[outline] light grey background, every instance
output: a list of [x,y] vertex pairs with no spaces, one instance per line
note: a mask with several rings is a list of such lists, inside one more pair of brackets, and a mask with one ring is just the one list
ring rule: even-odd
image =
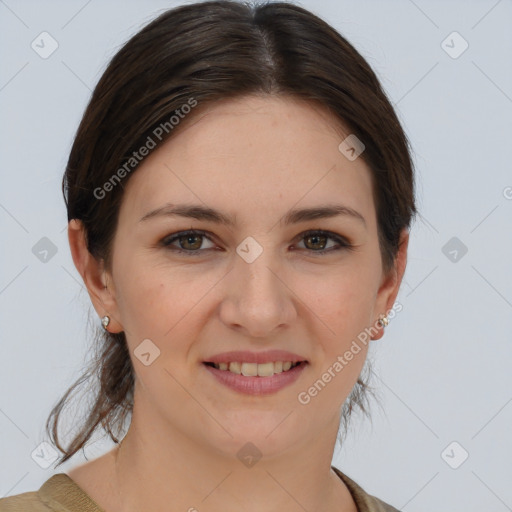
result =
[[[369,492],[407,512],[512,511],[512,388],[511,384],[512,280],[512,1],[360,1],[310,0],[300,3],[333,24],[364,55],[375,70],[396,107],[415,150],[420,215],[413,227],[407,271],[399,298],[404,310],[389,325],[384,338],[371,344],[370,354],[376,365],[373,385],[379,388],[384,412],[373,401],[373,427],[355,415],[350,436],[332,462]],[[86,322],[90,304],[71,259],[67,242],[65,207],[59,187],[73,136],[92,89],[115,51],[140,27],[176,1],[24,1],[0,0],[0,40],[1,178],[0,199],[1,245],[0,278],[1,344],[0,405],[0,497],[35,490],[55,471],[39,467],[30,456],[44,439],[44,423],[52,406],[78,375],[87,356],[89,339]],[[41,58],[30,46],[46,30],[60,45],[48,59]],[[43,236],[55,243],[57,254],[42,263],[31,250]],[[85,450],[90,460],[110,448],[110,443],[99,440]],[[62,472],[86,460],[81,453],[56,471]],[[450,34],[456,30],[470,47],[455,59],[465,41]],[[456,470],[449,466],[460,463],[464,449],[470,455]],[[441,250],[453,236],[460,245]],[[460,242],[469,250],[462,254]]]

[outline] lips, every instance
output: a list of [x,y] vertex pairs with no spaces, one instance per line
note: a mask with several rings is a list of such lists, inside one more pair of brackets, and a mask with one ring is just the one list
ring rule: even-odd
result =
[[228,371],[217,369],[204,362],[203,366],[208,373],[219,383],[232,390],[242,394],[257,396],[271,395],[291,385],[298,380],[308,365],[307,363],[300,363],[288,370],[277,373],[271,376],[247,376],[241,375]]
[[237,351],[224,352],[214,355],[204,360],[204,363],[229,363],[233,362],[246,363],[253,363],[262,364],[271,362],[282,361],[282,362],[289,361],[293,363],[302,362],[308,362],[305,357],[288,351],[280,350],[270,350],[263,352]]

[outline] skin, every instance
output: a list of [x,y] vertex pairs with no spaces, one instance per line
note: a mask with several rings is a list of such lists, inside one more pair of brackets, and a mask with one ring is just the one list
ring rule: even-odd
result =
[[[88,253],[79,221],[69,222],[69,240],[74,262],[84,281],[98,316],[110,315],[110,332],[125,331],[136,375],[135,402],[131,426],[120,447],[67,473],[108,512],[147,510],[206,510],[210,512],[326,510],[357,511],[350,492],[330,468],[343,404],[355,384],[366,359],[368,345],[361,344],[362,350],[306,406],[298,402],[297,394],[308,389],[351,345],[361,331],[374,325],[379,315],[392,309],[405,270],[408,235],[405,230],[393,269],[384,273],[377,235],[377,223],[370,171],[361,157],[350,162],[337,148],[348,133],[331,114],[316,105],[284,97],[254,96],[225,100],[200,111],[188,125],[147,157],[127,182],[113,244],[112,263],[110,270]],[[305,357],[310,363],[295,383],[267,397],[242,395],[218,383],[201,364],[211,355],[230,350],[262,351],[276,348],[289,350]],[[234,229],[201,220],[159,216],[140,222],[143,215],[168,203],[200,204],[237,216]],[[327,203],[345,205],[361,213],[366,223],[347,215],[284,226],[278,222],[289,209],[319,206]],[[212,236],[172,243],[183,250],[199,248],[199,256],[182,255],[159,244],[163,238],[186,229],[202,229]],[[338,246],[337,241],[300,238],[300,234],[311,229],[329,230],[348,239],[353,246],[317,256],[314,251]],[[235,252],[238,245],[250,235],[263,247],[262,255],[249,264]],[[147,367],[133,353],[143,339],[151,339],[161,354]],[[264,455],[252,468],[244,466],[235,454],[249,441]],[[373,339],[381,338],[381,328]]]

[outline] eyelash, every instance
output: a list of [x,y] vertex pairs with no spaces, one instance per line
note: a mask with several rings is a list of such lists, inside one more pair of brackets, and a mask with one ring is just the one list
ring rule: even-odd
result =
[[[171,244],[182,237],[191,236],[203,236],[213,243],[213,241],[204,230],[189,230],[172,234],[161,240],[161,245],[174,252],[185,254],[188,256],[197,256],[206,249],[187,250],[171,247]],[[314,255],[324,255],[328,253],[335,252],[343,249],[348,250],[352,250],[353,246],[344,238],[332,232],[323,230],[310,230],[300,234],[299,242],[300,241],[309,236],[316,235],[321,235],[333,240],[339,244],[338,247],[316,251],[310,249],[306,249]]]

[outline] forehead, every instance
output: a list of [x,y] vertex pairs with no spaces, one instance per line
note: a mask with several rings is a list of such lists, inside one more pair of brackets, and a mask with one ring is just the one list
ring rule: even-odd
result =
[[140,165],[128,182],[124,194],[122,210],[138,219],[148,211],[170,202],[202,203],[206,206],[235,214],[243,223],[247,214],[253,219],[259,216],[275,215],[296,205],[301,207],[316,206],[320,202],[340,203],[373,216],[372,184],[370,172],[362,157],[350,162],[337,147],[349,133],[327,110],[314,104],[285,97],[253,96],[230,100],[223,100],[198,111],[176,134],[154,150]]

